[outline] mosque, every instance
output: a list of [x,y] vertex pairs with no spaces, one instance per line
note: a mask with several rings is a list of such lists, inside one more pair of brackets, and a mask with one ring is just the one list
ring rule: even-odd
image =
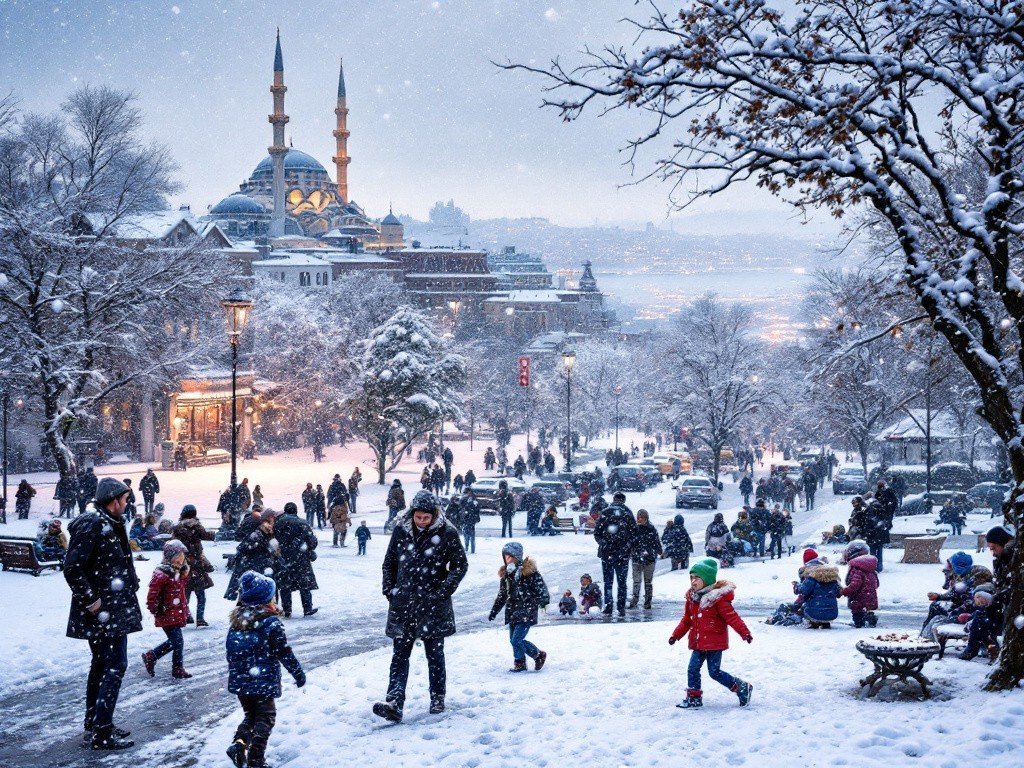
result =
[[349,195],[348,168],[351,161],[347,146],[350,133],[347,128],[348,111],[343,64],[339,68],[336,108],[335,153],[333,159],[337,181],[332,181],[328,171],[313,156],[285,144],[285,126],[290,119],[284,110],[285,93],[283,57],[279,32],[275,50],[272,92],[273,112],[268,118],[273,127],[273,143],[239,190],[215,204],[201,220],[205,224],[215,224],[233,241],[288,237],[315,238],[347,250],[383,251],[404,248],[404,230],[401,221],[390,212],[379,223],[370,218]]

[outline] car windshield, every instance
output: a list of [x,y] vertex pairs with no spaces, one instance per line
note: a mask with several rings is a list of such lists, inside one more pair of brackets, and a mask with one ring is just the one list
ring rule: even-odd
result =
[[710,481],[698,479],[688,479],[683,482],[683,486],[691,486],[689,487],[697,486],[702,487],[710,485]]
[[863,476],[864,474],[863,470],[857,469],[843,469],[839,471],[839,475],[844,476]]

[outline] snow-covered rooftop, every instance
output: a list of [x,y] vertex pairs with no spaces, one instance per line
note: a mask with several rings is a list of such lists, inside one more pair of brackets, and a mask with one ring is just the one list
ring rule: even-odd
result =
[[254,261],[252,265],[254,268],[259,267],[330,267],[330,262],[316,256],[300,253],[295,254],[279,255],[277,257],[259,261]]
[[[927,417],[926,409],[910,409],[913,418],[907,416],[883,430],[875,440],[879,442],[909,440],[925,440],[925,434],[918,424],[925,424]],[[947,412],[932,413],[930,432],[932,440],[950,440],[959,437],[955,421]]]
[[561,301],[561,297],[571,295],[572,291],[546,290],[538,289],[534,290],[528,289],[509,291],[506,295],[493,297],[486,300],[487,302],[500,303],[549,303],[556,304]]

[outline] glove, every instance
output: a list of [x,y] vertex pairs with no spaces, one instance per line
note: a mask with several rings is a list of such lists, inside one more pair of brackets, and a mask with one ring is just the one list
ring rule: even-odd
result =
[[968,622],[970,618],[970,613],[964,613],[957,616],[957,621],[962,624],[964,624]]
[[752,643],[753,637],[750,635],[747,636],[743,638],[743,640],[748,643]]
[[305,685],[306,681],[306,674],[301,669],[294,677],[297,688],[301,688]]
[[489,614],[488,619],[488,621],[493,621],[495,618],[495,614],[491,613],[493,614]]
[[677,641],[677,640],[674,636],[670,636],[668,640],[669,645],[674,645]]

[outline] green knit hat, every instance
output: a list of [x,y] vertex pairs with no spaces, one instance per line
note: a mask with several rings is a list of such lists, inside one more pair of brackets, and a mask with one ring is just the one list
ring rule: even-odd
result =
[[713,584],[717,581],[718,561],[712,558],[704,558],[693,564],[690,569],[690,574],[698,576],[704,583],[706,587]]

